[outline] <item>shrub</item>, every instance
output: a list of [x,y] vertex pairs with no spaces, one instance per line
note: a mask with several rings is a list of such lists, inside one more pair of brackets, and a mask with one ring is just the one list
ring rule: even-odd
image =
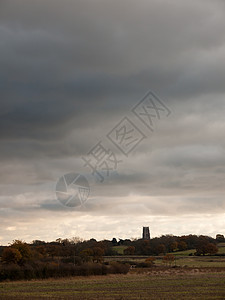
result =
[[3,266],[0,272],[0,280],[8,280],[6,279],[13,280],[17,280],[24,279],[24,275],[23,271],[20,266],[19,266],[15,264],[8,264]]
[[25,265],[21,268],[23,272],[23,279],[29,280],[32,279],[36,278],[36,276],[34,268],[30,265],[27,264]]
[[150,257],[145,260],[145,262],[149,265],[147,266],[152,266],[154,264],[155,258],[154,257]]
[[163,259],[163,263],[165,263],[167,265],[171,266],[175,259],[174,255],[172,254],[168,254],[164,256]]
[[99,263],[85,263],[79,266],[71,263],[61,263],[59,264],[55,262],[46,263],[39,261],[38,262],[26,264],[22,266],[15,264],[2,265],[2,267],[0,270],[0,281],[7,280],[19,280],[26,279],[24,280],[37,279],[44,279],[52,277],[57,278],[57,277],[80,276],[101,275],[105,275],[111,273],[121,273],[126,274],[129,270],[130,266],[128,264],[124,264],[116,262],[111,263],[107,265]]
[[110,264],[109,273],[115,274],[118,273],[123,274],[127,274],[130,268],[130,265],[117,262],[111,262]]
[[8,264],[12,263],[13,264],[17,264],[22,258],[22,256],[19,250],[18,249],[10,248],[12,247],[8,247],[4,249],[2,255],[2,260],[3,262]]

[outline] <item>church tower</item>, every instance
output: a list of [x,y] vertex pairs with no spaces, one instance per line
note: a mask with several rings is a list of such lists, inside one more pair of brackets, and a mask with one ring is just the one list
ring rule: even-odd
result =
[[150,240],[150,234],[149,227],[143,227],[143,233],[142,238],[145,240]]

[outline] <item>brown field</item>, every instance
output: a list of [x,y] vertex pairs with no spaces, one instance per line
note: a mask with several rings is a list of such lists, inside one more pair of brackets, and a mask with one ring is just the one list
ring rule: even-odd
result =
[[[101,276],[79,277],[39,280],[4,282],[0,282],[0,299],[80,299],[78,300],[112,299],[119,300],[132,299],[225,299],[225,257],[207,256],[195,257],[197,256],[178,256],[171,267],[163,265],[162,257],[156,257],[155,266],[148,268],[131,268],[127,275],[113,275]],[[136,262],[144,262],[147,257],[141,256],[120,256],[118,257],[105,257],[105,261],[119,260],[124,262],[129,261],[131,265]]]
[[225,268],[211,268],[207,267],[203,268],[193,268],[189,267],[183,268],[178,267],[174,268],[164,267],[154,267],[149,269],[133,269],[126,275],[113,275],[85,277],[78,277],[58,279],[37,280],[29,281],[7,282],[0,283],[0,299],[78,299],[82,300],[89,299],[93,300],[98,299],[162,299],[225,299]]

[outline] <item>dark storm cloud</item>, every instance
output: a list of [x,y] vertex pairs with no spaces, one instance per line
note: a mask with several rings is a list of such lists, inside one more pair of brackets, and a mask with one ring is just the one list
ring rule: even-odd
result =
[[224,91],[223,77],[225,72],[220,62],[223,58],[224,24],[219,2],[213,5],[207,1],[203,4],[185,3],[157,1],[143,1],[141,6],[135,2],[75,1],[62,2],[58,1],[50,1],[31,3],[27,1],[9,2],[2,3],[1,16],[1,27],[2,45],[1,49],[3,97],[1,125],[1,134],[5,137],[25,137],[39,139],[60,137],[71,128],[68,120],[77,120],[73,124],[73,129],[88,125],[82,120],[91,116],[86,111],[90,110],[93,124],[108,111],[112,100],[114,104],[114,114],[123,103],[129,103],[129,95],[134,94],[139,98],[150,86],[158,90],[169,99],[173,96],[183,98],[194,95]]

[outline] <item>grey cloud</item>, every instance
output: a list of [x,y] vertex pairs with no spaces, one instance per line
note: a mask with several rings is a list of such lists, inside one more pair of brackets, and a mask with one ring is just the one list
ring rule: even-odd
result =
[[[224,178],[225,167],[224,154],[225,149],[224,134],[225,127],[224,116],[225,75],[223,66],[225,45],[224,20],[224,1],[218,1],[138,1],[105,1],[101,0],[55,1],[2,0],[0,6],[0,83],[1,91],[0,112],[1,202],[0,213],[6,227],[8,217],[14,218],[17,213],[31,224],[30,214],[37,220],[42,212],[47,216],[52,213],[61,220],[70,213],[58,204],[54,196],[54,184],[61,175],[73,171],[91,175],[91,169],[84,168],[81,159],[100,139],[124,161],[118,166],[117,172],[102,184],[92,183],[92,194],[85,211],[70,212],[77,217],[86,213],[94,216],[111,215],[169,215],[214,213],[218,214],[223,210]],[[152,134],[131,113],[131,109],[149,89],[155,91],[173,112],[168,118],[159,120]],[[107,140],[106,135],[125,115],[129,115],[135,123],[148,137],[126,158]],[[86,235],[85,224],[81,225]],[[49,217],[49,224],[55,223]],[[62,228],[69,229],[65,223]],[[63,231],[57,227],[57,233]]]

